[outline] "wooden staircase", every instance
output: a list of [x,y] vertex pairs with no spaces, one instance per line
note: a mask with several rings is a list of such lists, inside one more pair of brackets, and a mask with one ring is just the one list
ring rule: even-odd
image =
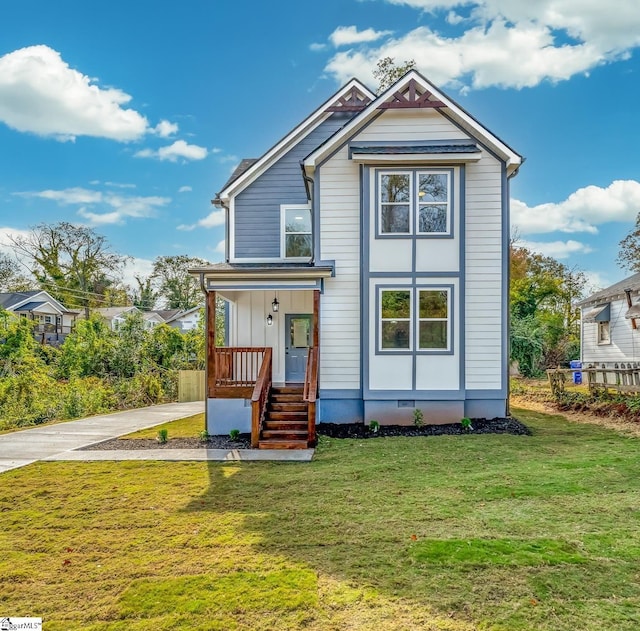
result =
[[272,387],[259,441],[259,449],[305,449],[309,445],[308,422],[308,405],[304,400],[304,393],[303,384],[291,386]]

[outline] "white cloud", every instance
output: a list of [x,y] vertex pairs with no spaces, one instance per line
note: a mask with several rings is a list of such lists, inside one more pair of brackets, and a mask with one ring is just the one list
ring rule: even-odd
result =
[[593,252],[593,249],[587,245],[574,240],[546,242],[525,241],[518,242],[517,245],[521,246],[531,251],[556,259],[565,259],[576,254],[587,254]]
[[[393,4],[401,4],[431,12],[448,12],[442,17],[452,25],[464,23],[467,28],[458,35],[445,37],[431,26],[421,26],[398,37],[385,40],[380,46],[370,47],[365,44],[336,54],[326,65],[325,71],[342,83],[353,75],[373,83],[372,71],[378,59],[388,56],[398,60],[415,59],[418,69],[436,83],[442,85],[463,83],[478,89],[493,86],[521,88],[534,86],[545,80],[557,82],[588,71],[599,65],[628,57],[632,49],[640,45],[640,12],[637,7],[637,0],[618,0],[614,11],[608,4],[589,0],[440,0],[386,0]],[[456,6],[470,9],[469,19],[463,19],[452,11]],[[336,32],[354,27],[340,27]]]
[[594,234],[598,232],[597,226],[609,222],[634,222],[640,210],[640,182],[633,180],[617,180],[604,189],[593,185],[582,188],[573,193],[565,200],[559,203],[546,203],[531,207],[518,200],[511,200],[512,226],[519,235],[547,233],[557,231],[568,233],[584,232]]
[[162,120],[154,129],[155,133],[161,137],[168,137],[178,132],[179,128],[177,124],[170,122],[166,120]]
[[168,204],[172,200],[166,197],[152,196],[128,196],[76,187],[62,190],[50,190],[14,193],[19,196],[52,200],[61,205],[79,205],[78,214],[94,225],[121,224],[128,218],[148,218],[156,215],[158,209]]
[[191,186],[182,186],[178,189],[178,193],[181,193],[190,192],[193,190]]
[[359,32],[356,26],[342,26],[335,29],[333,33],[329,37],[330,42],[336,47],[344,46],[359,43],[370,42],[375,41],[391,33],[391,31],[376,31],[371,27]]
[[180,157],[186,160],[200,160],[206,158],[208,154],[208,150],[206,148],[187,143],[183,140],[177,140],[172,144],[161,148],[157,150],[145,149],[139,151],[134,154],[134,157],[147,158],[155,158],[162,161],[166,161],[177,162]]
[[324,50],[328,47],[327,46],[326,44],[318,43],[313,43],[309,45],[309,49],[313,52],[319,52]]
[[148,131],[147,119],[136,111],[122,107],[132,99],[129,95],[116,88],[101,88],[93,79],[69,67],[58,52],[45,45],[38,45],[20,49],[0,57],[0,120],[15,130],[53,137],[59,140],[72,140],[81,135],[107,138],[119,141],[129,141],[139,139]]
[[140,258],[131,258],[125,264],[122,271],[122,283],[131,287],[137,287],[136,276],[143,278],[150,276],[153,270],[153,261],[148,259]]
[[198,221],[194,224],[182,224],[177,227],[177,229],[185,231],[191,231],[198,227],[211,228],[225,225],[225,216],[226,214],[224,209],[218,209],[213,211],[206,216]]
[[225,241],[223,238],[217,245],[215,249],[215,252],[221,254],[225,254]]
[[28,230],[17,229],[6,226],[4,227],[0,227],[0,252],[12,256],[15,254],[12,248],[10,247],[11,239],[22,238],[26,238],[32,233]]
[[583,294],[586,297],[611,285],[619,279],[612,281],[607,276],[598,271],[585,271],[586,282]]

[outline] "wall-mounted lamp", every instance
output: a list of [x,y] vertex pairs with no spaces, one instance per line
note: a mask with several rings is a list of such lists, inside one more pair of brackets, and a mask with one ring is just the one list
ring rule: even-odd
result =
[[273,318],[271,314],[269,314],[266,319],[266,323],[268,326],[272,326],[273,322]]
[[275,313],[279,311],[279,303],[276,296],[272,302],[272,311]]

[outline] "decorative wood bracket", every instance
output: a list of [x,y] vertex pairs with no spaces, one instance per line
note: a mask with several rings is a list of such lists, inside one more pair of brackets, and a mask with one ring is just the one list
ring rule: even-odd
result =
[[333,112],[359,112],[366,108],[371,102],[371,100],[354,86],[348,94],[343,96],[338,99],[337,103],[327,108],[326,111]]
[[378,109],[393,109],[416,108],[441,108],[446,107],[446,104],[437,100],[430,100],[434,95],[425,89],[421,92],[422,88],[417,83],[415,79],[411,79],[406,89],[402,92],[398,91],[393,94],[393,100],[382,103]]

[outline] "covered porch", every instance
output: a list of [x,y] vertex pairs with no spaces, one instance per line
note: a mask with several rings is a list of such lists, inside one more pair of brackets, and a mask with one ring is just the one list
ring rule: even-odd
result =
[[[201,275],[201,285],[206,295],[207,317],[206,413],[208,433],[227,433],[233,429],[251,433],[252,446],[258,448],[306,448],[315,444],[316,405],[319,389],[320,329],[320,305],[323,279],[332,275],[332,268],[303,265],[258,266],[220,264],[196,271]],[[216,319],[222,315],[216,308],[217,297],[225,301],[225,346],[216,345]]]

